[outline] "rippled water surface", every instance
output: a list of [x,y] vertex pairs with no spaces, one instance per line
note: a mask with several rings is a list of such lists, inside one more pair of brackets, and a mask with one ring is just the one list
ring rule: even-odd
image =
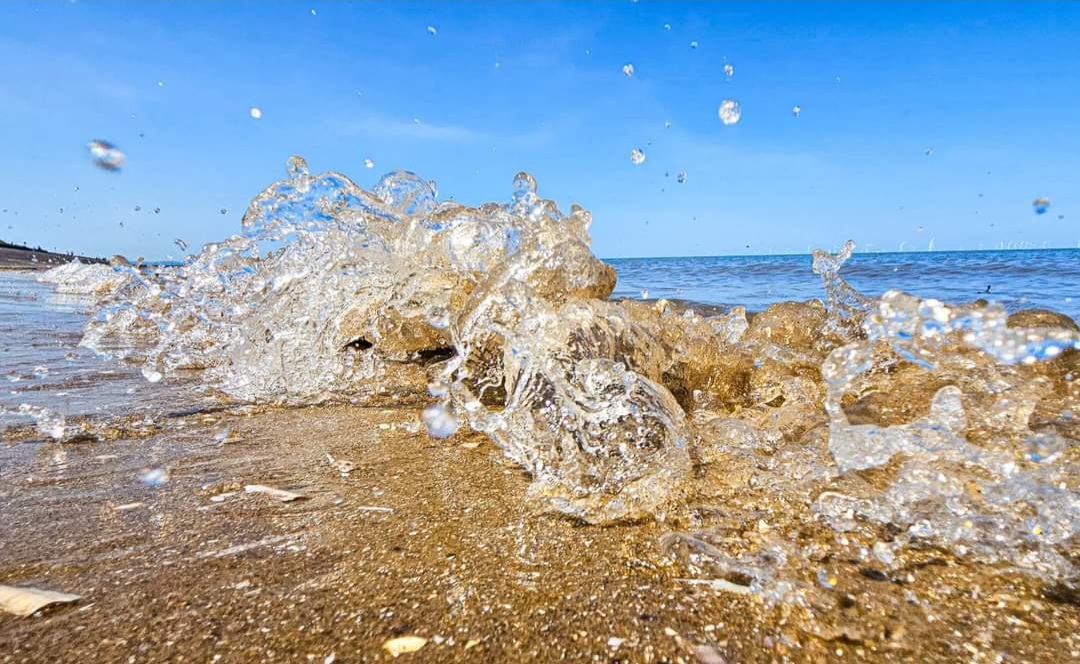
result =
[[[1049,308],[1076,318],[1080,313],[1080,249],[1047,249],[1015,251],[856,253],[845,266],[845,278],[856,290],[876,296],[893,289],[952,302],[970,301],[980,298],[1001,302],[1010,311],[1031,307]],[[615,296],[641,297],[644,288],[651,298],[676,298],[726,306],[741,305],[758,311],[773,303],[788,300],[803,300],[822,296],[820,280],[810,271],[810,255],[776,255],[772,256],[731,256],[607,259],[620,273]]]

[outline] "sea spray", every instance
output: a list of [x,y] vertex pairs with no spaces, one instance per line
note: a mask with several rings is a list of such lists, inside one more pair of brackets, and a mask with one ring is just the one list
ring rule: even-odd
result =
[[[231,400],[300,405],[334,400],[360,403],[389,394],[426,412],[424,422],[435,436],[454,435],[459,423],[487,435],[533,478],[528,497],[539,508],[598,524],[691,510],[690,527],[663,540],[676,560],[690,571],[778,599],[807,602],[828,589],[818,581],[823,545],[800,549],[800,531],[773,525],[760,516],[767,505],[804,530],[819,525],[866,542],[866,553],[890,568],[905,564],[910,547],[941,546],[961,557],[1011,567],[1052,580],[1074,580],[1077,521],[1077,413],[1077,334],[1066,318],[1010,316],[994,304],[949,305],[893,292],[877,300],[858,293],[840,276],[853,244],[836,256],[816,251],[812,267],[823,279],[827,301],[784,302],[752,315],[737,307],[725,312],[672,302],[609,301],[616,274],[589,250],[590,213],[575,205],[567,215],[539,195],[535,179],[524,173],[515,178],[510,201],[473,208],[438,200],[434,184],[405,171],[388,174],[369,192],[339,173],[311,174],[299,160],[291,160],[288,179],[273,184],[250,203],[241,233],[205,246],[179,267],[154,270],[114,262],[112,292],[88,325],[83,344],[126,358],[152,372],[200,371],[203,382]],[[702,512],[696,505],[710,496],[727,501],[722,509]],[[755,535],[732,540],[731,529]]]

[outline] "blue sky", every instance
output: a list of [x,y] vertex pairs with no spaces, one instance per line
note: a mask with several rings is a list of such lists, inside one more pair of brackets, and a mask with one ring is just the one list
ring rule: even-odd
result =
[[[0,4],[0,125],[5,157],[0,163],[0,238],[91,254],[176,255],[173,238],[183,238],[194,247],[236,231],[248,200],[283,173],[290,154],[305,155],[314,170],[340,170],[368,187],[384,172],[401,167],[438,181],[441,196],[469,203],[509,199],[514,173],[528,169],[564,210],[576,201],[594,212],[594,251],[603,257],[804,252],[811,246],[834,247],[851,237],[864,249],[958,249],[1017,245],[1078,246],[1080,231],[1080,3],[677,3],[659,2],[529,3],[293,2],[106,3],[74,2]],[[122,173],[92,168],[84,144],[95,137],[113,141],[128,154]],[[742,121],[725,127],[716,116],[725,97],[741,102]],[[1034,215],[1031,200],[1044,195],[1053,202],[1047,215]],[[636,167],[628,157],[635,146],[646,151],[646,163]],[[252,105],[264,110],[260,121],[248,116]],[[636,70],[630,79],[620,69],[629,62]]]

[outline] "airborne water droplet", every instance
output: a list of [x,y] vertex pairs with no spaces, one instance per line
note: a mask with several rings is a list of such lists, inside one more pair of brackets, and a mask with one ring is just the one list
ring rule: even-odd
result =
[[680,183],[685,183],[687,178],[687,173],[685,172],[679,172],[677,175],[677,182]]
[[634,74],[635,69],[633,64],[628,63],[623,65],[622,71],[627,78],[632,78]]
[[639,148],[633,148],[630,154],[630,158],[631,162],[635,165],[640,165],[644,163],[646,159],[645,153]]
[[221,208],[220,210],[220,214],[223,215],[227,215],[228,213],[228,209],[226,208]]
[[691,49],[697,49],[699,45],[698,41],[697,40],[694,40],[690,41],[689,45]]
[[792,113],[794,117],[798,118],[801,114],[801,106],[796,104],[792,109]]
[[422,412],[422,419],[430,435],[436,438],[447,438],[454,434],[459,427],[459,423],[447,404],[439,402],[428,407]]
[[249,113],[250,117],[257,120],[262,118],[263,113],[261,108],[253,106],[249,109]]
[[373,160],[369,158],[365,158],[367,159],[364,159],[364,164],[365,168],[371,169],[374,168],[375,164]]
[[732,64],[729,63],[724,65],[723,70],[726,77],[730,79],[734,73],[734,68]]
[[739,122],[741,118],[741,108],[739,103],[731,98],[723,100],[718,109],[718,115],[721,121],[725,125],[733,125]]
[[309,171],[307,162],[304,158],[297,155],[293,155],[287,160],[286,165],[288,175],[292,178],[296,178],[308,175]]
[[1045,197],[1039,197],[1034,200],[1032,204],[1035,213],[1039,215],[1045,214],[1048,210],[1051,203],[1049,199]]
[[427,33],[432,36],[436,36],[438,32],[437,28],[436,27],[432,25],[428,25],[426,28]]
[[113,171],[119,171],[123,165],[126,158],[124,152],[114,145],[107,141],[99,139],[95,139],[87,143],[87,148],[95,166],[104,170]]
[[174,240],[174,244],[179,247],[181,251],[185,251],[188,249],[188,245],[185,240],[181,239],[182,238],[178,238]]
[[670,23],[665,23],[663,26],[663,27],[665,31],[669,31],[673,28],[672,27]]
[[139,477],[140,482],[149,487],[158,487],[163,485],[168,482],[170,478],[170,474],[168,470],[160,468],[144,470]]
[[669,120],[666,120],[664,123],[664,127],[667,128],[671,128],[672,124],[673,123]]

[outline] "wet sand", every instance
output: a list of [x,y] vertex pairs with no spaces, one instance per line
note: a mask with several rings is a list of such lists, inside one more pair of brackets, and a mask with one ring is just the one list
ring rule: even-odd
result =
[[[759,598],[682,580],[687,572],[666,555],[658,540],[672,530],[690,529],[710,511],[732,520],[733,536],[751,544],[763,529],[775,529],[805,548],[840,537],[826,526],[793,520],[794,508],[765,487],[754,488],[754,469],[732,459],[722,485],[695,486],[686,507],[656,522],[599,528],[529,512],[523,497],[529,479],[481,435],[461,433],[444,442],[407,429],[417,410],[335,406],[303,409],[229,410],[160,419],[157,433],[130,440],[138,422],[112,442],[45,443],[26,429],[9,429],[0,453],[0,583],[77,593],[82,599],[29,618],[0,615],[0,662],[329,662],[390,661],[384,642],[408,634],[429,639],[420,651],[399,656],[399,661],[760,662],[784,661],[1067,662],[1080,658],[1080,609],[1074,596],[1021,575],[958,561],[943,551],[924,551],[901,572],[883,572],[861,560],[827,560],[839,581],[824,603],[808,609],[783,604],[768,608]],[[303,493],[306,499],[286,503],[242,489],[252,483]],[[155,489],[137,481],[143,468],[169,468],[171,480]],[[328,462],[326,454],[356,466],[347,476]],[[226,444],[214,439],[228,428]]]

